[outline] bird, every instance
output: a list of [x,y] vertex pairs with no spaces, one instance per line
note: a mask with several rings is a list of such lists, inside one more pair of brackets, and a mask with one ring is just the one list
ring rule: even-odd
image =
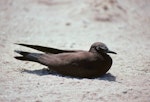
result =
[[43,52],[41,53],[35,53],[17,50],[14,51],[19,54],[21,55],[13,57],[17,59],[17,60],[28,61],[36,62],[46,66],[50,69],[54,71],[59,74],[66,76],[76,77],[81,78],[95,78],[100,77],[107,73],[107,71],[111,68],[113,60],[112,59],[108,54],[108,53],[117,54],[116,52],[109,50],[105,43],[100,42],[97,42],[93,43],[88,51],[82,50],[66,50],[48,47],[36,45],[25,44],[19,43],[15,43],[15,44],[30,48]]

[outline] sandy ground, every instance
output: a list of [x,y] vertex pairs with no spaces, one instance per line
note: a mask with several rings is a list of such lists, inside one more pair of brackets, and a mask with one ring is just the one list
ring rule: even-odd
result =
[[[150,102],[150,0],[0,0],[0,102]],[[45,69],[46,67],[36,63],[19,61],[13,58],[16,54],[13,51],[17,49],[19,50],[34,51],[34,50],[15,45],[14,43],[21,43],[34,44],[66,49],[79,49],[88,50],[91,44],[98,41],[101,41],[107,44],[110,49],[117,52],[117,55],[111,55],[114,62],[111,69],[103,78],[89,79],[85,78],[81,79],[64,77],[56,75],[48,74]]]

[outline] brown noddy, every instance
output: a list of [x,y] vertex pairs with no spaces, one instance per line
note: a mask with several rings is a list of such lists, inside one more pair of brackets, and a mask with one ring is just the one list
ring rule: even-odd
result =
[[112,64],[112,59],[107,53],[117,54],[115,53],[117,52],[110,51],[106,45],[104,43],[100,42],[95,42],[97,43],[92,44],[89,50],[90,51],[76,50],[64,50],[53,48],[40,46],[36,45],[22,44],[17,44],[19,45],[31,48],[44,52],[45,53],[33,53],[22,51],[14,51],[16,52],[23,56],[16,56],[15,58],[19,60],[27,61],[31,61],[40,63],[47,66],[54,71],[60,74],[67,76],[79,77],[84,78],[94,78],[99,77],[103,75],[111,68]]

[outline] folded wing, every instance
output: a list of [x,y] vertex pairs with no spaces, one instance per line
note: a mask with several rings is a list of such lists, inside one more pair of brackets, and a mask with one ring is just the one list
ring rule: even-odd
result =
[[35,49],[39,51],[43,51],[42,52],[56,54],[61,53],[72,52],[76,52],[76,50],[62,50],[54,48],[47,47],[36,45],[22,44],[17,43],[15,44],[19,45],[31,48]]

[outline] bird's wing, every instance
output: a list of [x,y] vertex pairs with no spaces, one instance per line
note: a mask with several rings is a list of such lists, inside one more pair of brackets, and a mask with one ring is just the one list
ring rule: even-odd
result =
[[73,62],[75,64],[79,64],[79,65],[87,60],[90,60],[89,55],[86,56],[85,54],[84,56],[82,52],[72,53],[68,53],[52,54],[46,54],[38,53],[34,53],[23,51],[21,51],[15,50],[15,52],[23,56],[15,56],[16,59],[26,61],[31,61],[40,63],[47,66],[60,67],[60,68],[63,67],[72,66]]
[[76,50],[62,50],[54,48],[47,47],[36,45],[23,44],[15,43],[15,44],[27,47],[35,49],[43,52],[48,53],[56,54],[61,53],[72,52],[76,52]]
[[53,54],[45,54],[42,56],[41,56],[39,60],[42,62],[44,60],[48,60],[45,62],[48,62],[47,65],[57,66],[61,66],[61,67],[69,65],[69,66],[77,64],[79,65],[90,62],[94,59],[90,57],[94,57],[92,56],[94,55],[88,52],[84,51],[82,52],[68,53]]

